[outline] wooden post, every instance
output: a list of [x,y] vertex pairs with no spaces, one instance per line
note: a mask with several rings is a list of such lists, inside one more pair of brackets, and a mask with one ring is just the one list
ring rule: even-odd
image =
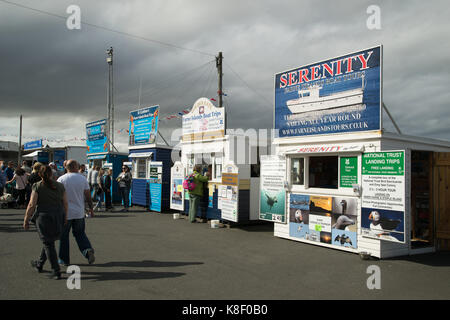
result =
[[219,97],[218,107],[223,107],[223,101],[222,82],[222,75],[223,77],[222,68],[222,61],[223,59],[222,52],[219,52],[218,58],[217,56],[216,59],[216,65],[218,73],[218,99]]

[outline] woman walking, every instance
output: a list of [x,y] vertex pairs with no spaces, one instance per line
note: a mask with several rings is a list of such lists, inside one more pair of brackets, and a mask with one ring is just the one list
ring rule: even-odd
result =
[[25,209],[26,193],[26,189],[28,181],[28,174],[23,169],[19,167],[15,171],[13,178],[9,181],[7,181],[7,185],[15,181],[16,183],[15,188],[17,191],[18,195],[17,204],[19,209]]
[[119,183],[120,194],[121,194],[123,201],[124,207],[125,208],[120,211],[124,212],[128,212],[129,202],[129,192],[130,190],[132,177],[130,171],[129,167],[124,165],[122,168],[122,171],[118,177],[117,180]]
[[32,190],[31,199],[25,214],[23,226],[25,230],[29,230],[29,223],[32,216],[40,238],[43,243],[43,247],[39,259],[31,261],[31,266],[41,273],[47,259],[49,260],[53,271],[50,277],[53,279],[61,279],[61,274],[54,242],[59,239],[63,229],[63,225],[67,222],[67,214],[68,204],[64,186],[60,183],[53,180],[53,174],[52,170],[47,164],[40,168],[39,174],[42,180],[33,185]]

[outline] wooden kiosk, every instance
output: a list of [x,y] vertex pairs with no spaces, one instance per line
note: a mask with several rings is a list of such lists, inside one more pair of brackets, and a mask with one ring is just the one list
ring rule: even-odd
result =
[[409,136],[398,133],[389,133],[382,129],[383,106],[382,99],[382,47],[379,46],[280,73],[275,76],[275,107],[274,126],[279,134],[274,140],[276,155],[261,160],[261,194],[260,219],[274,221],[274,236],[379,258],[384,258],[449,249],[450,229],[450,194],[448,189],[450,158],[450,142]]

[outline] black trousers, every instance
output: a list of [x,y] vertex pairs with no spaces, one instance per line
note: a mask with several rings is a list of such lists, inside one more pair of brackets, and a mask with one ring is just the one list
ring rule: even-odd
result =
[[105,207],[108,209],[112,208],[111,198],[111,194],[110,190],[106,190],[105,193]]
[[59,266],[57,254],[55,246],[55,241],[43,241],[43,246],[38,262],[40,266],[43,266],[47,260],[47,259],[50,261],[51,267],[55,272],[60,271],[60,266]]
[[44,265],[47,259],[50,261],[51,267],[54,271],[59,271],[60,269],[58,261],[58,258],[55,246],[55,241],[60,239],[60,236],[63,228],[64,218],[64,214],[62,208],[57,209],[57,210],[53,212],[39,212],[37,217],[36,226],[38,234],[43,244],[43,248],[40,255],[38,262],[40,266]]
[[17,189],[18,193],[18,197],[17,202],[18,205],[24,205],[26,200],[26,190],[24,189]]

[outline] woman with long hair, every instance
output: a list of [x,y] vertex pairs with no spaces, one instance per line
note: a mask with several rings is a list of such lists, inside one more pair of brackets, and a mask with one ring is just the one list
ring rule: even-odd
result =
[[43,165],[40,169],[39,174],[42,180],[36,183],[32,187],[31,199],[25,214],[23,226],[25,230],[29,230],[29,223],[32,217],[37,229],[40,238],[43,243],[43,247],[39,259],[31,261],[31,266],[41,273],[47,258],[50,262],[52,270],[51,278],[60,280],[61,276],[60,268],[55,247],[55,241],[59,239],[63,229],[63,225],[67,222],[68,203],[64,186],[60,183],[53,180],[53,173],[51,167],[47,165]]

